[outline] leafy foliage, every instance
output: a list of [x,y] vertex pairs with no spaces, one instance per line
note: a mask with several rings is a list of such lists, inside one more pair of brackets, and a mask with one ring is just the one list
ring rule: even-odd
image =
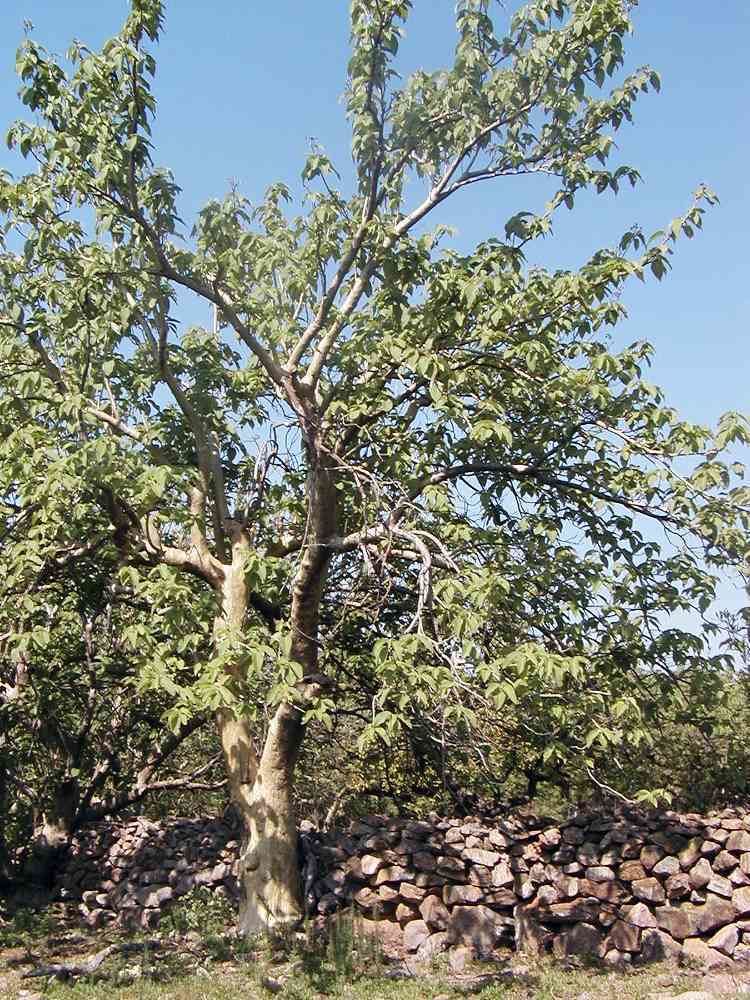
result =
[[[585,189],[608,193],[639,179],[634,167],[612,164],[615,136],[643,91],[658,90],[659,78],[649,67],[622,77],[629,4],[620,0],[536,0],[514,15],[505,36],[494,31],[489,0],[461,0],[454,65],[400,80],[398,43],[411,6],[406,0],[353,1],[346,103],[358,182],[348,194],[327,154],[315,146],[303,169],[304,203],[295,207],[281,182],[253,206],[236,191],[206,205],[190,230],[180,219],[178,182],[154,161],[153,46],[163,21],[159,0],[135,0],[123,30],[96,52],[75,43],[67,67],[29,39],[18,52],[22,99],[35,120],[12,125],[8,141],[31,169],[1,179],[0,342],[4,547],[4,587],[23,596],[5,646],[10,657],[46,641],[40,568],[78,547],[119,560],[119,584],[150,616],[124,625],[116,641],[139,670],[139,689],[169,701],[168,721],[177,729],[205,709],[251,728],[253,752],[289,775],[306,725],[345,735],[358,752],[421,740],[447,764],[470,746],[491,770],[499,758],[542,773],[567,769],[595,780],[602,761],[637,755],[653,744],[655,715],[722,687],[729,658],[715,650],[721,627],[713,611],[719,573],[747,568],[750,494],[732,450],[750,442],[748,419],[730,412],[712,429],[682,420],[645,376],[653,348],[643,341],[615,350],[610,334],[625,314],[620,295],[626,281],[666,275],[676,240],[694,235],[715,195],[701,186],[684,214],[648,238],[637,226],[574,270],[530,268],[524,252]],[[434,209],[476,183],[507,183],[530,172],[550,177],[555,191],[546,206],[512,215],[502,232],[466,255],[439,248],[446,231],[422,226]],[[182,328],[178,295],[185,288],[215,308],[215,329]]]

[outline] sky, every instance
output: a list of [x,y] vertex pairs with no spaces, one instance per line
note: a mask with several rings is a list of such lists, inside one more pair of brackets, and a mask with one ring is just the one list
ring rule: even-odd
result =
[[[664,282],[632,283],[623,297],[631,317],[617,332],[616,343],[648,338],[657,348],[651,377],[686,418],[710,424],[726,409],[750,410],[750,352],[748,348],[750,199],[747,56],[750,33],[750,4],[745,0],[644,0],[633,14],[636,30],[626,50],[628,69],[648,63],[662,73],[662,94],[644,95],[635,108],[635,124],[618,132],[618,160],[639,168],[645,183],[618,195],[583,196],[573,212],[560,214],[553,237],[535,250],[537,262],[554,267],[578,266],[597,248],[613,244],[636,221],[649,233],[666,225],[689,206],[693,190],[703,181],[718,193],[721,204],[710,210],[698,238],[678,244],[673,270]],[[347,0],[223,0],[212,9],[197,0],[167,0],[165,32],[158,48],[156,161],[171,168],[184,191],[181,216],[188,222],[209,198],[221,197],[233,182],[250,200],[258,200],[269,183],[282,180],[296,190],[311,137],[325,148],[345,178],[352,177],[348,130],[341,101],[348,53]],[[95,47],[116,31],[127,13],[127,0],[2,0],[0,7],[0,130],[25,111],[17,100],[13,57],[27,18],[34,24],[33,36],[60,54],[75,36]],[[506,219],[517,211],[542,209],[546,193],[533,178],[511,178],[479,186],[449,200],[440,219],[458,229],[453,243],[461,252],[502,231]],[[415,0],[399,62],[402,71],[439,68],[450,61],[453,43],[453,0]],[[495,23],[500,29],[517,2],[495,7]],[[15,169],[9,153],[1,146],[0,167]],[[183,318],[208,323],[207,314]]]
[[[618,133],[618,157],[641,170],[645,183],[618,195],[588,196],[558,217],[554,236],[536,249],[536,261],[553,267],[578,265],[596,248],[612,244],[636,221],[650,234],[688,208],[693,190],[703,181],[717,192],[722,203],[709,211],[704,229],[695,240],[680,242],[666,282],[633,283],[623,296],[631,317],[616,335],[620,343],[645,338],[657,346],[651,379],[666,388],[669,400],[688,418],[711,423],[726,409],[750,410],[748,225],[750,221],[749,120],[747,108],[750,7],[745,0],[644,0],[634,14],[636,31],[627,50],[630,69],[648,63],[660,71],[664,85],[660,95],[644,95],[636,107],[635,124]],[[183,189],[182,216],[189,222],[208,198],[221,197],[233,181],[253,201],[278,179],[295,188],[312,136],[325,147],[345,178],[350,175],[349,135],[341,101],[348,50],[347,3],[343,0],[276,0],[272,3],[224,0],[211,11],[197,0],[168,0],[165,31],[157,53],[157,163],[171,167]],[[5,0],[0,6],[0,130],[24,111],[18,100],[13,58],[26,18],[34,24],[34,36],[60,54],[74,37],[96,46],[117,30],[127,12],[126,0]],[[456,226],[455,247],[468,252],[478,241],[502,232],[505,220],[516,211],[542,208],[547,193],[534,178],[516,178],[472,188],[443,206],[441,220]],[[402,48],[401,70],[440,68],[450,59],[454,37],[452,0],[416,0]],[[497,3],[495,21],[499,29],[508,17],[509,7]],[[0,167],[14,168],[8,152],[0,148]]]

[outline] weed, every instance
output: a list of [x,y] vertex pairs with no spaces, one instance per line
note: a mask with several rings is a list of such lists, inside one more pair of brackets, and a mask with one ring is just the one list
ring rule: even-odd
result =
[[48,937],[59,930],[59,923],[55,914],[44,910],[39,911],[32,908],[23,908],[18,910],[10,917],[0,922],[0,948],[8,948],[28,945],[42,938]]
[[236,912],[231,902],[227,898],[203,888],[197,888],[182,898],[162,917],[160,928],[167,933],[171,931],[183,935],[191,932],[200,934],[203,939],[216,938],[224,935],[228,927],[236,921]]

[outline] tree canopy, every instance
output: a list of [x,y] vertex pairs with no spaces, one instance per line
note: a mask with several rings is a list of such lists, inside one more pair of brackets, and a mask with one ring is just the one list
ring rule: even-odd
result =
[[[631,118],[638,95],[660,86],[650,67],[624,76],[624,42],[631,28],[626,0],[536,0],[513,16],[505,34],[495,31],[491,0],[463,0],[457,5],[455,62],[444,70],[397,75],[399,41],[412,5],[406,0],[353,0],[346,100],[357,186],[344,190],[333,162],[316,146],[302,168],[305,198],[296,206],[283,183],[271,183],[262,202],[251,205],[237,189],[203,207],[192,225],[180,219],[180,180],[159,165],[152,140],[154,53],[164,17],[159,0],[134,0],[123,30],[96,52],[74,42],[64,64],[28,38],[18,52],[21,98],[34,119],[13,124],[8,141],[29,163],[28,172],[0,177],[0,402],[4,594],[16,614],[3,639],[6,657],[44,658],[47,625],[62,612],[49,598],[43,569],[56,559],[112,559],[119,567],[119,587],[149,611],[123,627],[121,639],[139,670],[139,687],[169,698],[168,721],[176,730],[204,711],[216,713],[233,799],[246,823],[244,930],[298,918],[292,777],[306,728],[351,721],[351,740],[361,748],[419,727],[443,756],[458,743],[493,757],[493,725],[510,712],[544,768],[575,762],[595,777],[597,756],[649,742],[652,705],[709,688],[727,660],[710,640],[718,572],[747,569],[750,495],[731,447],[750,440],[748,420],[728,412],[713,429],[683,421],[645,376],[653,347],[644,341],[616,351],[609,333],[625,315],[619,294],[627,280],[665,277],[676,241],[694,235],[715,195],[701,186],[683,214],[651,236],[634,227],[572,271],[528,267],[525,253],[588,188],[604,194],[640,180],[633,166],[614,163],[616,131]],[[434,210],[474,185],[508,185],[527,173],[553,177],[556,192],[545,206],[509,217],[504,230],[463,256],[450,248],[449,232],[426,226]],[[185,289],[214,308],[213,328],[184,327],[179,303]]]

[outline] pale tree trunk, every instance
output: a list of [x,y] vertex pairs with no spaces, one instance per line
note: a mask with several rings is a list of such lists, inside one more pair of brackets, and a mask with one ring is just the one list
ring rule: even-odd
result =
[[[298,849],[297,825],[293,797],[294,771],[304,735],[301,709],[292,704],[280,704],[271,722],[259,759],[246,721],[229,712],[219,713],[219,724],[233,802],[244,823],[246,843],[240,859],[241,894],[239,932],[247,936],[297,925],[304,916]],[[333,472],[311,459],[308,480],[308,542],[301,558],[293,587],[291,615],[292,635],[291,656],[305,668],[299,691],[301,703],[319,691],[320,678],[316,675],[320,605],[328,557],[325,541],[332,536],[335,519],[335,499]],[[248,605],[248,595],[244,581],[243,558],[239,552],[222,585],[222,619],[219,627],[241,628]]]
[[[290,706],[282,706],[271,722],[262,755],[259,760],[247,720],[238,717],[230,710],[221,710],[217,716],[232,802],[243,824],[243,848],[241,852],[239,878],[241,892],[239,932],[247,936],[295,925],[303,918],[298,858],[296,820],[293,804],[293,773],[302,733],[299,711]],[[216,629],[240,626],[248,603],[242,567],[227,571],[222,590],[222,614]]]
[[272,721],[250,795],[247,809],[248,835],[247,850],[242,854],[240,874],[242,889],[239,932],[248,936],[264,931],[296,926],[304,916],[299,865],[297,827],[293,799],[293,773],[302,737],[302,726],[298,710],[290,706],[282,706]]

